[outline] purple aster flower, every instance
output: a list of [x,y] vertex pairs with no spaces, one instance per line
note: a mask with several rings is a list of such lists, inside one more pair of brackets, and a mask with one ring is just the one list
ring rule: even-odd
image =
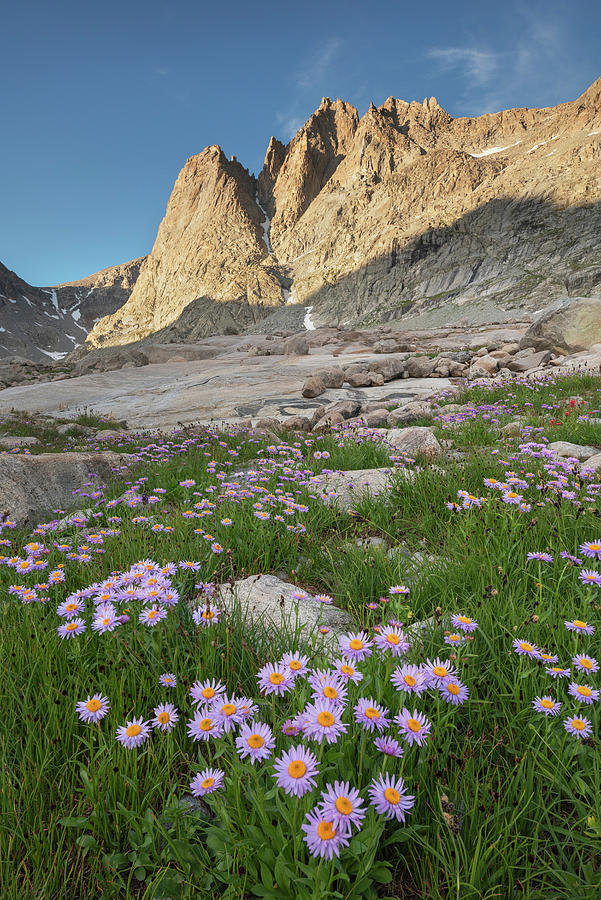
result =
[[215,624],[219,621],[221,612],[219,608],[211,603],[209,603],[193,610],[192,615],[194,621],[197,626],[209,627]]
[[539,650],[539,658],[540,661],[546,664],[554,664],[558,662],[558,655],[551,654],[546,651]]
[[307,706],[304,712],[306,722],[304,732],[310,738],[320,743],[325,739],[329,743],[335,743],[340,735],[347,731],[347,727],[341,720],[342,709],[334,704],[324,700],[313,703]]
[[[85,608],[85,604],[83,599],[70,599],[68,598],[59,605],[56,611],[58,615],[64,618],[72,618],[78,614],[83,612]],[[8,591],[11,592],[16,593],[16,591]]]
[[402,629],[397,626],[391,625],[386,625],[375,635],[374,642],[377,648],[382,652],[389,650],[394,658],[407,652],[410,647],[410,643]]
[[153,606],[150,608],[146,608],[141,611],[138,618],[141,623],[149,627],[154,627],[163,619],[167,616],[167,610],[159,606]]
[[534,560],[548,562],[553,562],[553,557],[549,553],[543,552],[529,552],[527,555],[527,563]]
[[286,794],[301,797],[316,786],[315,777],[318,772],[317,757],[309,750],[300,744],[291,748],[274,761],[274,769],[277,786],[284,790]]
[[335,661],[335,669],[344,680],[351,681],[355,684],[358,684],[363,678],[363,674],[357,669],[355,667],[353,662],[345,658],[340,658]]
[[457,646],[464,643],[465,639],[464,635],[457,633],[450,633],[444,636],[444,642],[451,646]]
[[235,740],[239,755],[242,759],[249,755],[251,764],[258,760],[268,759],[275,745],[275,741],[271,729],[266,724],[259,722],[253,721],[249,724],[245,721],[240,728],[239,736]]
[[581,739],[589,737],[592,733],[592,726],[590,720],[585,717],[569,716],[564,721],[564,727],[567,732]]
[[579,548],[579,552],[589,558],[601,559],[601,538],[593,541],[583,543]]
[[401,595],[405,596],[409,594],[411,590],[407,586],[403,585],[394,585],[389,588],[389,594],[392,596]]
[[350,787],[349,782],[334,781],[334,785],[328,784],[322,794],[322,811],[325,818],[332,821],[335,828],[342,830],[346,833],[350,833],[352,824],[356,826],[359,831],[362,826],[362,822],[366,814],[366,809],[362,808],[364,802],[358,790]]
[[164,703],[154,708],[154,718],[152,722],[153,727],[162,731],[171,732],[179,720],[179,715],[175,706],[170,703]]
[[306,675],[309,667],[309,660],[307,656],[292,652],[286,652],[283,656],[278,665],[283,670],[288,669],[291,675],[294,679]]
[[347,689],[345,681],[335,672],[318,669],[311,673],[308,679],[312,689],[313,699],[320,700],[324,699],[329,702],[339,704],[345,704],[347,693]]
[[600,694],[599,690],[594,689],[586,685],[580,685],[574,682],[571,682],[568,688],[568,694],[580,701],[587,704],[591,704],[599,699]]
[[429,680],[435,687],[440,682],[457,674],[449,659],[442,661],[437,657],[433,662],[429,658],[426,664],[422,666],[422,670]]
[[374,702],[372,698],[360,698],[354,708],[355,721],[361,725],[366,730],[371,732],[375,729],[380,732],[386,729],[389,725],[389,711],[384,707]]
[[570,674],[569,670],[557,666],[545,667],[545,672],[553,678],[566,677]]
[[159,682],[162,686],[169,687],[175,687],[177,683],[176,680],[176,676],[172,673],[163,673],[159,678]]
[[593,658],[584,654],[580,654],[572,658],[572,663],[581,671],[588,673],[593,673],[599,671],[599,663]]
[[322,857],[329,860],[335,856],[339,857],[341,847],[347,847],[351,836],[338,829],[334,828],[333,822],[325,818],[319,807],[307,812],[305,818],[306,822],[301,827],[305,834],[304,839],[313,857]]
[[567,630],[581,634],[592,635],[595,630],[594,626],[590,625],[585,622],[581,620],[564,621],[564,623]]
[[395,757],[401,757],[404,753],[404,749],[398,741],[388,736],[383,736],[375,738],[374,743],[375,747],[381,752],[388,756]]
[[294,687],[294,679],[288,667],[285,668],[268,663],[260,669],[256,676],[259,683],[259,687],[262,694],[267,695],[273,693],[281,695]]
[[395,721],[401,730],[401,735],[411,747],[414,742],[421,746],[426,742],[430,734],[431,724],[427,718],[416,710],[412,713],[407,708],[403,708],[403,710],[395,717]]
[[469,695],[469,690],[462,682],[455,678],[449,678],[438,685],[438,689],[446,702],[455,705],[463,704]]
[[207,741],[211,738],[218,738],[224,733],[223,724],[217,717],[212,710],[207,707],[203,707],[196,712],[191,720],[188,720],[187,727],[188,736],[192,737],[194,741]]
[[62,640],[66,638],[68,639],[80,634],[86,630],[86,625],[83,619],[79,618],[75,618],[65,624],[58,626],[57,631]]
[[349,633],[338,638],[342,655],[347,657],[352,660],[359,662],[372,655],[372,643],[365,632],[362,631],[358,633]]
[[554,716],[558,715],[562,704],[556,701],[550,696],[543,696],[542,698],[537,696],[532,703],[534,709],[548,716]]
[[282,725],[281,729],[282,733],[288,736],[297,736],[301,733],[302,729],[297,725],[295,721],[291,719],[287,719]]
[[400,668],[396,668],[391,675],[391,681],[397,690],[405,692],[409,694],[413,693],[419,695],[429,688],[429,678],[417,665],[407,664]]
[[92,696],[88,696],[87,701],[76,702],[76,710],[81,720],[85,722],[90,722],[97,723],[107,715],[110,705],[108,698],[98,693]]
[[566,551],[560,551],[560,557],[565,559],[569,561],[573,565],[582,565],[582,560],[575,556],[570,554]]
[[478,623],[474,620],[462,614],[451,616],[451,622],[454,627],[466,633],[474,632],[478,627]]
[[202,704],[210,704],[217,700],[221,696],[225,694],[226,688],[220,681],[213,678],[202,681],[195,681],[190,688],[189,693],[193,701]]
[[222,786],[224,778],[224,771],[212,768],[206,768],[197,774],[190,783],[190,789],[194,797],[201,797],[220,788]]
[[111,609],[105,609],[98,615],[94,617],[91,626],[92,630],[98,633],[104,633],[111,632],[121,624],[120,618],[112,607]]
[[584,584],[591,584],[597,586],[601,586],[601,574],[594,570],[582,569],[579,574],[579,580]]
[[229,698],[225,695],[215,700],[211,709],[217,720],[221,723],[223,730],[227,733],[246,718],[249,708],[245,703],[241,703],[237,698],[233,697]]
[[523,655],[537,659],[539,658],[539,649],[532,643],[519,639],[515,639],[513,642],[514,651],[519,655]]
[[179,561],[179,568],[184,570],[193,571],[199,571],[201,567],[201,563],[194,561]]
[[116,739],[128,749],[132,749],[141,746],[149,736],[151,731],[150,721],[143,721],[143,717],[135,718],[127,722],[125,726],[118,727],[116,734]]
[[395,818],[399,821],[404,823],[406,814],[410,813],[415,801],[414,796],[407,794],[403,779],[388,773],[382,773],[379,777],[373,779],[369,788],[370,801],[378,813],[390,819]]

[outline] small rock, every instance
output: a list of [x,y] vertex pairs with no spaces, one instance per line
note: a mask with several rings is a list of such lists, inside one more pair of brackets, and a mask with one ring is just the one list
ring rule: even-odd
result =
[[564,441],[556,441],[548,444],[548,448],[552,450],[559,456],[563,458],[575,458],[581,461],[585,461],[599,453],[599,448],[585,445],[579,445]]
[[387,436],[388,443],[412,457],[419,455],[423,455],[429,459],[433,459],[440,456],[443,452],[440,444],[430,428],[424,427],[414,426],[409,428],[397,429],[390,429]]
[[430,403],[422,401],[410,401],[410,402],[390,412],[387,417],[387,423],[392,426],[397,425],[409,425],[416,421],[424,418],[429,419],[433,419],[433,411]]
[[410,378],[425,378],[430,376],[434,368],[434,360],[433,360],[426,356],[415,356],[410,358],[406,361],[405,370]]
[[301,392],[303,397],[308,398],[314,398],[324,393],[326,389],[326,387],[321,377],[313,375],[307,378],[305,381]]

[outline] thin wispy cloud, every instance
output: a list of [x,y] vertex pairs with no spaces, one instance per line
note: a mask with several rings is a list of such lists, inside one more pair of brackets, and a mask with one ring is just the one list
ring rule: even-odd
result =
[[303,62],[294,75],[293,79],[297,87],[302,90],[313,89],[321,83],[342,47],[343,41],[337,37],[333,37],[321,43],[311,55]]
[[154,70],[154,74],[161,77],[165,77],[169,75],[170,71],[171,70],[167,67],[155,67]]
[[[548,13],[543,19],[533,10],[522,6],[516,9],[518,37],[507,46],[479,46],[473,39],[467,46],[432,47],[427,52],[427,57],[436,63],[440,72],[454,72],[464,86],[457,99],[457,110],[472,115],[494,112],[512,105],[526,105],[527,98],[538,96],[552,98],[554,93],[558,98],[566,94],[566,99],[584,86],[581,82],[577,64],[568,65],[567,60],[573,57],[568,51],[571,38],[569,22],[563,20],[561,14],[553,17]],[[563,65],[557,66],[560,59]]]
[[493,76],[497,69],[499,60],[498,55],[490,51],[486,51],[470,47],[451,47],[449,48],[432,48],[428,53],[429,58],[437,60],[442,71],[447,71],[453,69],[460,69],[465,75],[479,84],[486,84]]

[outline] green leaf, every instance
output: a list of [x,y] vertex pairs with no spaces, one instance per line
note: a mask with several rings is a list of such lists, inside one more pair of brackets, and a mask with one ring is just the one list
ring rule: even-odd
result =
[[66,817],[59,820],[59,824],[65,827],[82,827],[88,823],[88,817],[80,817]]
[[143,866],[139,866],[134,869],[134,877],[139,881],[144,881],[146,877],[146,870]]
[[286,892],[290,892],[290,879],[284,855],[280,854],[275,863],[275,870],[274,868],[275,879],[279,886],[284,888]]
[[389,866],[385,863],[382,862],[372,867],[369,872],[370,877],[378,883],[381,884],[389,884],[392,880],[392,875]]

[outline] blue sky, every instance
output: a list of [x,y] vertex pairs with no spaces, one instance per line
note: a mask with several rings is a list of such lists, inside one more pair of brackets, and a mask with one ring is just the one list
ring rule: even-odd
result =
[[430,0],[426,3],[381,0],[334,2],[324,0],[209,3],[202,0],[103,0],[97,3],[65,0],[21,0],[3,7],[0,95],[3,127],[0,142],[0,261],[31,283],[42,286],[78,278],[149,252],[176,176],[188,157],[215,142],[257,174],[271,133],[287,142],[325,96],[345,98],[364,112],[372,99],[378,106],[390,95],[410,101],[434,95],[452,115],[478,114],[514,106],[550,106],[576,97],[601,74],[601,13],[598,0],[491,2],[487,0]]

